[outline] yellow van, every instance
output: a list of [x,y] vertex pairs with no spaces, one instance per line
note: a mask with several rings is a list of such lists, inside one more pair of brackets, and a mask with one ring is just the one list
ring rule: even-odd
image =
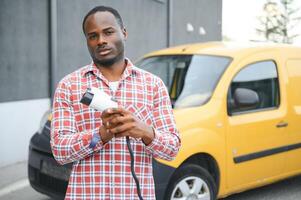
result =
[[[164,81],[169,90],[178,128],[181,134],[182,146],[174,161],[153,160],[153,169],[157,200],[212,200],[245,190],[267,184],[301,173],[301,48],[285,45],[255,44],[237,45],[229,43],[215,42],[185,45],[154,52],[145,56],[136,65],[157,75]],[[29,147],[28,168],[28,176],[31,186],[38,191],[46,194],[56,199],[64,199],[72,164],[61,166],[57,164],[52,155],[49,142],[50,124],[50,119],[46,114],[41,123],[41,128],[31,139]]]
[[211,42],[199,44],[190,44],[162,50],[151,53],[146,56],[136,65],[161,77],[169,89],[177,125],[181,135],[182,146],[175,160],[171,161],[158,160],[154,167],[154,172],[156,184],[157,199],[214,199],[256,187],[264,185],[301,173],[301,48],[286,45],[266,44],[251,44],[239,45],[231,43]]

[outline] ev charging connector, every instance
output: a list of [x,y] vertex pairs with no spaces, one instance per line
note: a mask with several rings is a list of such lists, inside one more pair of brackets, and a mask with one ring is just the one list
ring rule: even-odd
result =
[[102,112],[103,111],[109,108],[117,108],[118,106],[117,102],[112,100],[112,99],[108,94],[101,90],[95,87],[90,87],[92,88],[88,88],[81,99],[80,102],[88,106]]

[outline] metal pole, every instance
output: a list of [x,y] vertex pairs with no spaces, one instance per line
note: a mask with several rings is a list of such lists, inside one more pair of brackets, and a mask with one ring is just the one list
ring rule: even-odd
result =
[[55,91],[57,71],[57,0],[50,0],[50,81],[49,86],[51,101],[53,98],[53,96]]
[[173,14],[172,10],[173,4],[173,0],[168,0],[167,3],[167,47],[170,47],[172,44],[172,18]]

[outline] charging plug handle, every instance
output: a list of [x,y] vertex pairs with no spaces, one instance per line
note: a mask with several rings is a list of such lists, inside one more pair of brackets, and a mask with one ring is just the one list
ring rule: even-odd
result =
[[90,87],[84,94],[81,99],[80,102],[88,106],[90,105],[94,96],[93,92],[92,94]]

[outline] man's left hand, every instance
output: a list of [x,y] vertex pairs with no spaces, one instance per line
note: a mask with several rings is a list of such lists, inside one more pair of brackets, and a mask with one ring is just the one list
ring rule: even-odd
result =
[[115,137],[120,137],[129,136],[135,138],[142,138],[143,142],[147,145],[151,143],[154,138],[154,133],[153,128],[149,126],[140,120],[132,113],[131,112],[119,107],[120,108],[112,108],[105,110],[102,114],[103,116],[110,117],[110,120],[105,124],[106,128],[110,133],[114,134]]

